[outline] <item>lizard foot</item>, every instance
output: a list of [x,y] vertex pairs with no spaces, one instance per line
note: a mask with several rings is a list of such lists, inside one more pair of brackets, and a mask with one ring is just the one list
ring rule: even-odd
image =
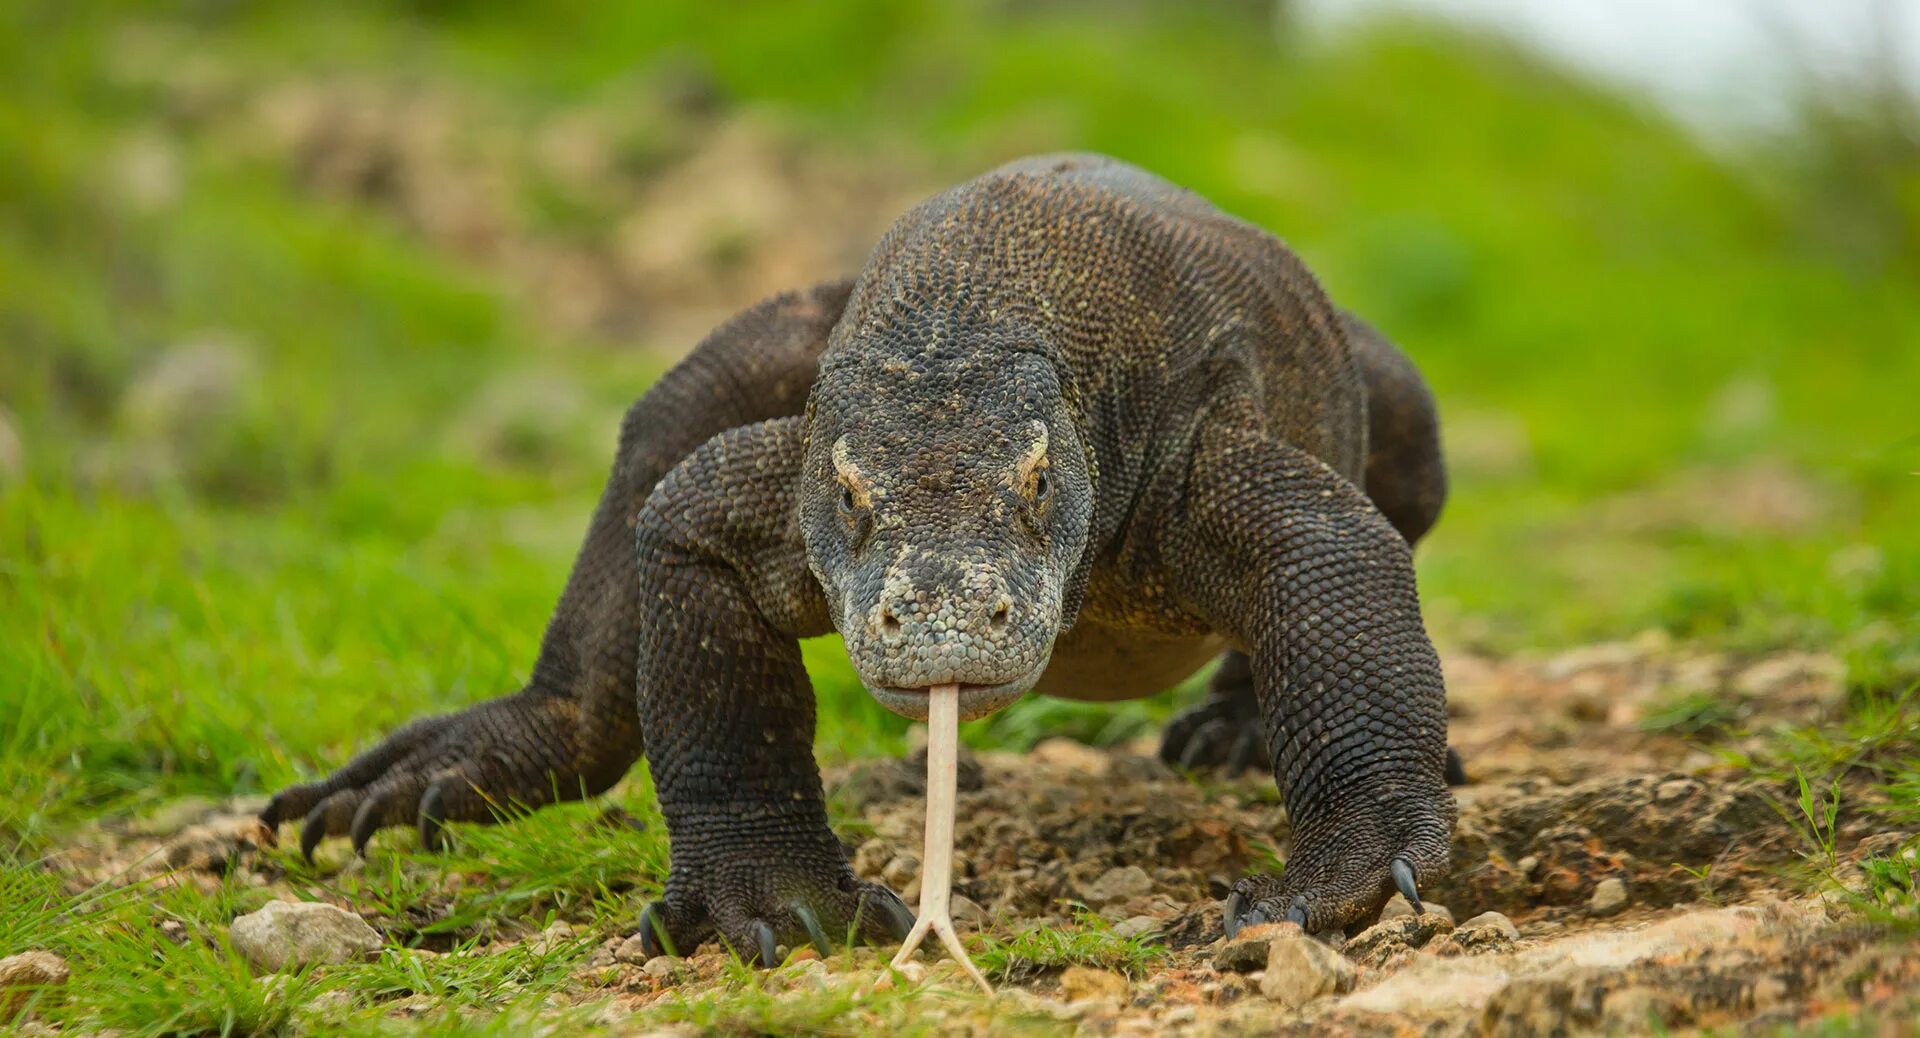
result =
[[1228,777],[1236,776],[1251,767],[1270,772],[1271,768],[1255,697],[1248,695],[1219,695],[1175,715],[1165,730],[1159,751],[1161,761],[1184,772],[1217,767]]
[[824,955],[848,943],[894,944],[906,936],[915,922],[912,911],[887,887],[859,880],[842,865],[838,875],[816,877],[790,864],[716,871],[700,870],[706,876],[725,884],[713,890],[695,883],[692,890],[669,882],[667,894],[644,908],[637,930],[646,956],[688,954],[708,939],[717,937],[743,960],[771,968],[781,963],[779,948],[811,944]]
[[1412,837],[1390,842],[1378,839],[1380,828],[1357,825],[1332,826],[1333,839],[1302,840],[1296,834],[1296,849],[1280,876],[1264,875],[1243,878],[1232,887],[1223,909],[1223,925],[1229,937],[1244,928],[1269,922],[1292,921],[1313,933],[1371,923],[1392,893],[1401,893],[1418,913],[1424,910],[1419,892],[1421,885],[1431,885],[1445,874],[1448,862],[1448,826],[1437,817],[1405,829]]
[[534,807],[602,792],[626,771],[627,761],[598,762],[572,748],[575,721],[564,713],[570,705],[522,693],[484,702],[461,712],[415,720],[322,780],[290,786],[274,796],[260,817],[272,829],[284,821],[303,819],[300,850],[307,859],[325,836],[349,835],[358,854],[378,829],[401,824],[416,824],[423,846],[438,849],[446,821],[492,822],[512,806]]

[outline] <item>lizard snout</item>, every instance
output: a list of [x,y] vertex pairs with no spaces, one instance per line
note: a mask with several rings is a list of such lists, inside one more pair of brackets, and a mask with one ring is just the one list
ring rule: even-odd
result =
[[922,554],[901,559],[887,571],[872,601],[847,639],[849,653],[864,683],[882,704],[898,713],[917,718],[925,717],[925,689],[953,683],[962,686],[962,711],[971,718],[987,714],[1017,699],[1032,687],[1049,656],[1056,627],[1052,596],[1036,594],[1009,580],[1002,567],[978,558],[950,561]]
[[869,627],[876,637],[889,644],[908,644],[921,639],[941,640],[974,632],[991,632],[1005,628],[1011,620],[1014,602],[1004,580],[995,575],[989,587],[975,592],[954,596],[930,596],[915,593],[910,586],[898,591],[892,581],[880,594],[873,608]]

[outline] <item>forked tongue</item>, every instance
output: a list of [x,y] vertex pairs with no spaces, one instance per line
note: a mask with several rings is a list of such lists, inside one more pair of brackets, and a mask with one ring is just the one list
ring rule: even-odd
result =
[[938,933],[942,943],[978,985],[990,996],[994,990],[969,958],[955,930],[950,911],[956,808],[959,688],[957,684],[935,686],[929,690],[925,844],[921,874],[921,894],[917,921],[890,965],[897,969],[907,962],[931,930]]

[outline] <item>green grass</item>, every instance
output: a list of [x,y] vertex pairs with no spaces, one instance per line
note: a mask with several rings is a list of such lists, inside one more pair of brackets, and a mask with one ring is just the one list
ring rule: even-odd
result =
[[1017,983],[1075,965],[1121,973],[1130,977],[1142,977],[1152,965],[1164,959],[1168,953],[1151,934],[1125,937],[1115,934],[1107,922],[1094,913],[1083,911],[1075,924],[1068,927],[1032,927],[1004,939],[990,934],[983,937],[984,946],[975,959],[976,964],[993,979]]
[[[1910,836],[1920,820],[1920,684],[1898,693],[1859,691],[1836,723],[1776,726],[1718,750],[1725,761],[1780,792],[1775,805],[1797,832],[1802,866],[1796,878],[1802,885],[1828,893],[1876,924],[1904,934],[1920,926],[1920,839]],[[1907,838],[1871,854],[1857,854],[1841,833],[1863,821],[1876,833],[1909,834]],[[1710,890],[1707,874],[1696,876]]]
[[[1454,497],[1419,559],[1428,619],[1443,642],[1499,651],[1629,636],[1650,626],[1728,652],[1811,647],[1843,658],[1854,699],[1844,724],[1776,734],[1746,765],[1771,777],[1864,778],[1887,804],[1920,800],[1908,689],[1920,674],[1920,429],[1910,415],[1920,375],[1920,279],[1913,167],[1874,148],[1873,125],[1821,114],[1796,141],[1711,152],[1653,111],[1490,39],[1396,22],[1321,47],[1284,37],[1234,3],[1021,9],[970,0],[755,4],[752,17],[700,3],[511,5],[459,0],[392,4],[13,4],[0,11],[0,412],[22,444],[17,466],[0,450],[0,878],[0,951],[37,944],[70,951],[83,980],[57,1020],[142,1033],[302,1030],[513,1034],[557,981],[560,964],[407,958],[291,982],[376,992],[310,1018],[236,969],[217,936],[250,892],[100,890],[77,900],[33,864],[77,825],[184,796],[263,792],[328,770],[399,722],[518,687],[604,475],[619,413],[686,343],[555,335],[496,268],[443,248],[381,202],[318,193],[246,132],[245,106],[274,86],[307,81],[443,91],[511,147],[499,162],[511,214],[556,247],[602,248],[618,206],[539,172],[537,130],[571,111],[611,112],[616,175],[639,179],[682,153],[687,139],[648,99],[660,69],[692,69],[722,97],[842,156],[899,156],[945,181],[1029,150],[1090,147],[1146,165],[1288,238],[1340,299],[1402,341],[1432,378],[1447,423]],[[453,858],[414,857],[404,836],[385,838],[365,871],[333,876],[281,859],[300,883],[353,900],[404,943],[445,947],[556,917],[617,930],[664,878],[664,839],[642,782],[618,800],[651,830],[602,825],[596,806],[547,812],[507,828],[464,830]],[[1111,707],[1033,701],[968,729],[975,744],[1020,747],[1051,733],[1114,742],[1151,732],[1175,698]],[[906,727],[863,695],[830,640],[805,647],[820,690],[820,755],[838,759],[899,750]],[[1021,937],[987,951],[1004,971],[1087,960],[1123,969],[1146,949],[1080,931]],[[684,1007],[685,1020],[739,1030],[833,1030],[835,1022],[725,1001]],[[1732,723],[1725,707],[1679,689],[1649,726],[1707,738]],[[405,991],[509,1015],[391,1021],[379,1007]],[[161,142],[175,185],[156,202],[126,188],[138,144]],[[193,935],[184,946],[154,936],[154,903]],[[183,357],[188,390],[153,390]]]
[[[578,8],[537,27],[484,3],[390,17],[356,6],[156,17],[23,9],[11,17],[63,26],[62,47],[18,50],[0,113],[0,315],[12,362],[0,391],[25,443],[25,473],[9,478],[0,515],[0,690],[10,786],[76,761],[11,812],[273,786],[338,760],[402,719],[517,687],[597,490],[619,410],[659,371],[658,353],[549,342],[484,273],[436,250],[380,208],[318,198],[196,117],[155,114],[168,95],[113,62],[217,50],[220,75],[267,84],[310,75],[388,84],[406,69],[520,125],[623,88],[648,55],[705,68],[721,89],[851,153],[909,137],[953,176],[1030,146],[1100,148],[1143,163],[1286,235],[1340,298],[1388,328],[1425,366],[1448,414],[1456,480],[1449,512],[1420,555],[1428,617],[1443,639],[1500,649],[1620,636],[1651,626],[1738,649],[1799,645],[1841,652],[1862,682],[1883,687],[1920,671],[1920,550],[1906,528],[1920,501],[1920,439],[1904,416],[1920,367],[1920,296],[1903,253],[1870,270],[1795,231],[1807,215],[1763,152],[1721,160],[1648,112],[1489,41],[1398,25],[1328,49],[1273,48],[1210,7],[1085,23],[1066,13],[990,21],[982,9],[959,4],[869,5],[843,17],[775,4],[749,38],[735,21],[668,4],[625,16]],[[1052,731],[1108,742],[1149,732],[1168,708],[1157,702],[1112,708],[1036,702],[976,727],[975,742],[1019,746]],[[143,410],[128,403],[166,346],[224,341],[242,373],[218,407]],[[897,748],[904,727],[861,696],[830,643],[808,649],[822,688],[821,744],[840,757]],[[172,206],[133,207],[102,182],[101,162],[138,132],[173,141],[182,187]],[[490,390],[544,375],[577,389],[556,412],[535,398],[474,439],[474,409]],[[1740,500],[1737,474],[1758,463],[1759,494],[1786,494],[1785,515]],[[1415,95],[1454,115],[1439,134],[1423,106],[1390,102]]]

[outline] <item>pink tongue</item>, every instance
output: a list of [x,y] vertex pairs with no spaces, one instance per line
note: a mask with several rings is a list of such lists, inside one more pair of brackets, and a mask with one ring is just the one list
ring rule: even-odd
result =
[[896,969],[906,963],[931,930],[938,933],[948,951],[987,994],[992,995],[992,988],[968,956],[954,928],[950,910],[953,846],[956,810],[959,685],[935,686],[928,691],[927,816],[918,919],[890,965]]

